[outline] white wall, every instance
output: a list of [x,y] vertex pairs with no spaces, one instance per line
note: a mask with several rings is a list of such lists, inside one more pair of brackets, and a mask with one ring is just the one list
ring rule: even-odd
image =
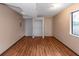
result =
[[25,26],[24,24],[25,30],[25,36],[32,36],[32,32],[33,30],[32,25],[33,27],[32,23],[32,19],[31,18],[29,19],[25,19],[24,22]]
[[46,36],[53,36],[53,17],[44,17],[44,29],[45,27],[44,31],[45,29],[44,34]]
[[74,10],[79,10],[79,4],[75,3],[77,4],[74,4],[64,10],[54,17],[54,36],[66,45],[78,54],[79,54],[79,37],[73,36],[70,34],[70,24],[71,16],[71,12],[76,11]]
[[5,5],[0,4],[0,54],[4,52],[6,50],[17,41],[24,36],[23,26],[20,26],[20,22],[23,22],[23,20],[22,16],[12,10]]

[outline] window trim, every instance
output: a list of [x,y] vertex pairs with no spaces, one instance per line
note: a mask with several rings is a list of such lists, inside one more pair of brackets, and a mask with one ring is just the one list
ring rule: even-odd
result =
[[74,34],[73,33],[73,13],[78,12],[79,12],[79,10],[78,10],[71,12],[71,13],[70,17],[71,15],[70,24],[70,35],[75,36],[73,37],[78,37],[79,39],[79,36]]

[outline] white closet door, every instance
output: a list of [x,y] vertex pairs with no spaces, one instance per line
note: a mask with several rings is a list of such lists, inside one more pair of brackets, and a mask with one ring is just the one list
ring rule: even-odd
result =
[[32,19],[27,19],[29,20],[25,20],[25,36],[32,36],[33,29],[32,26]]
[[34,25],[34,36],[42,36],[42,20],[35,20]]

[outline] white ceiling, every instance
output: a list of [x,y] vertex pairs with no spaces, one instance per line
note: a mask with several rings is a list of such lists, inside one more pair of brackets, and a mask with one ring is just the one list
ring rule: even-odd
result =
[[[56,4],[54,3],[7,3],[8,6],[19,13],[23,15],[24,18],[30,17],[41,16],[53,16],[57,14],[65,8],[71,5],[70,3],[61,3],[61,6],[57,8],[53,8],[55,7],[51,4]],[[49,8],[53,7],[52,8],[52,9]],[[58,2],[57,4],[59,4]]]

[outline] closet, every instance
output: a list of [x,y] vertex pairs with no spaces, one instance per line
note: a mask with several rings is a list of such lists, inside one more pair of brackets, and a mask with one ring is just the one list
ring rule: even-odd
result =
[[44,37],[44,17],[39,17],[35,18],[31,18],[25,19],[25,36],[32,36],[32,38],[39,37],[45,38]]

